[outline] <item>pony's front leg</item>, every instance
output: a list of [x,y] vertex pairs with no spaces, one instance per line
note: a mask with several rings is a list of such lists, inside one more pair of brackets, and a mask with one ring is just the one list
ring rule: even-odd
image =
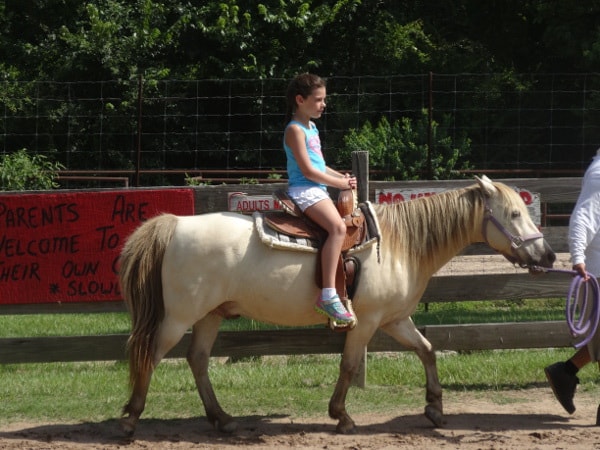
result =
[[215,314],[209,314],[193,326],[192,335],[192,341],[189,349],[187,353],[187,360],[193,374],[198,391],[206,412],[208,421],[219,431],[230,433],[234,432],[237,428],[237,424],[233,418],[223,411],[217,399],[210,381],[208,371],[211,349],[216,339],[222,318]]
[[426,398],[427,404],[425,408],[425,416],[437,427],[442,427],[445,423],[443,415],[442,394],[442,388],[438,376],[436,360],[436,356],[431,344],[419,331],[410,317],[404,320],[393,322],[382,327],[383,331],[395,339],[401,344],[409,348],[414,350],[424,366],[426,378]]
[[355,423],[347,412],[345,406],[346,397],[354,376],[361,365],[366,346],[376,328],[368,328],[366,321],[362,324],[363,318],[360,323],[351,331],[347,333],[344,350],[340,365],[340,371],[337,383],[329,403],[329,414],[331,418],[339,420],[335,430],[342,434],[349,434],[355,432],[356,427]]

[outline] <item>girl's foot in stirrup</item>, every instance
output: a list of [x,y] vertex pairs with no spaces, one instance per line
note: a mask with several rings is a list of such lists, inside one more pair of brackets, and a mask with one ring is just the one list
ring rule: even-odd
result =
[[340,300],[338,295],[335,295],[332,299],[326,300],[320,297],[315,306],[315,310],[320,313],[325,315],[334,321],[345,324],[350,323],[355,320],[353,315],[348,312],[344,307]]

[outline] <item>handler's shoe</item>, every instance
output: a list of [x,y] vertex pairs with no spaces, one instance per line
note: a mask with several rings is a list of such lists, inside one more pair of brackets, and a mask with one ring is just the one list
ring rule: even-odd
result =
[[344,307],[338,295],[335,295],[332,299],[328,300],[324,300],[320,296],[315,306],[315,310],[320,313],[325,315],[330,318],[330,319],[339,323],[346,324],[353,322],[355,320],[354,316],[347,311]]
[[569,374],[566,370],[566,366],[564,362],[558,362],[548,366],[544,370],[548,381],[556,398],[563,407],[569,414],[573,414],[576,409],[573,402],[573,399],[579,379],[576,375]]

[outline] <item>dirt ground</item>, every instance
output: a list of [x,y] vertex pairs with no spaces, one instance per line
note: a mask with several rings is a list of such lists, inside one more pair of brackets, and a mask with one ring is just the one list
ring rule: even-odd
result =
[[399,410],[391,414],[356,415],[357,431],[354,435],[336,435],[334,422],[324,412],[322,416],[302,419],[286,416],[255,416],[238,418],[239,426],[237,433],[226,435],[215,431],[203,417],[177,420],[141,420],[133,439],[125,439],[120,433],[116,420],[94,423],[14,423],[4,427],[0,434],[0,449],[132,449],[238,449],[242,447],[272,450],[284,448],[323,449],[462,449],[468,450],[483,449],[505,450],[538,449],[600,449],[600,427],[595,426],[599,392],[576,393],[576,411],[571,417],[557,404],[549,388],[538,387],[526,390],[503,392],[501,404],[469,393],[452,394],[445,401],[446,426],[435,429],[422,413],[422,407]]

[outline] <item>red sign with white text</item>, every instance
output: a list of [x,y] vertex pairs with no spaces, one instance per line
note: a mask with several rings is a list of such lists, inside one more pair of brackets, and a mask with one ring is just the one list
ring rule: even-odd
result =
[[122,299],[117,277],[119,254],[125,240],[141,223],[158,214],[167,212],[180,215],[190,215],[194,213],[193,191],[189,189],[166,189],[162,190],[127,190],[91,192],[0,195],[0,304],[18,304],[56,302],[109,301]]

